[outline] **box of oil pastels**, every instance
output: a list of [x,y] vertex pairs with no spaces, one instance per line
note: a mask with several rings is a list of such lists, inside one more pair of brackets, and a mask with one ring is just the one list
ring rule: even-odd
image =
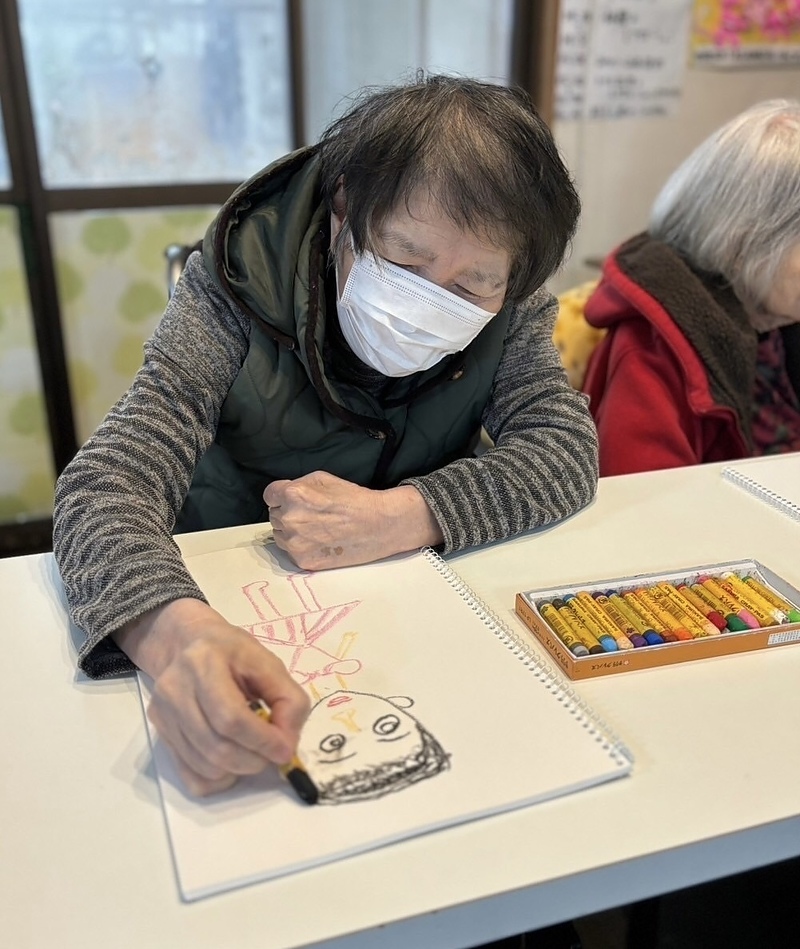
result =
[[745,560],[697,566],[669,573],[639,575],[579,583],[556,589],[536,589],[516,594],[516,612],[571,679],[588,678],[800,642],[800,591],[756,560]]

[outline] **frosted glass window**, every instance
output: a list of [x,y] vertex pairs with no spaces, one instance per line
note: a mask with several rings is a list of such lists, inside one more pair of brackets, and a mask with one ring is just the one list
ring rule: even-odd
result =
[[3,132],[4,128],[2,118],[2,112],[0,109],[0,189],[5,189],[10,187],[10,171],[5,138]]
[[20,518],[46,516],[51,513],[54,481],[48,424],[22,257],[17,215],[11,208],[0,208],[0,524],[10,523]]
[[314,142],[330,120],[341,112],[351,94],[364,86],[394,82],[412,76],[416,68],[507,83],[509,77],[513,5],[511,0],[337,0],[304,0],[303,35],[305,47],[306,139]]
[[43,176],[48,187],[77,187],[180,182],[225,181],[239,182],[291,148],[290,95],[286,11],[283,0],[18,0]]
[[143,343],[152,333],[167,304],[168,290],[166,248],[171,244],[193,244],[202,237],[217,208],[205,207],[111,212],[74,212],[53,214],[50,219],[60,303],[62,312],[66,353],[79,444],[86,440],[116,401],[126,391],[143,360]]

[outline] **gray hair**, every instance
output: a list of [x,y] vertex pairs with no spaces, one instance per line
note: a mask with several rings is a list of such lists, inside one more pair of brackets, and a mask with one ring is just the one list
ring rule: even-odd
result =
[[724,277],[747,309],[761,310],[777,272],[789,252],[800,243],[800,100],[776,99],[758,103],[733,118],[700,144],[670,177],[655,200],[650,217],[649,234],[673,247],[697,268]]

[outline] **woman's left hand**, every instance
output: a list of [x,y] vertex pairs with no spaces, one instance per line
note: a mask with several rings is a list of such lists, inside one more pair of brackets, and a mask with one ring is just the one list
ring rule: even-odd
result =
[[374,490],[362,487],[322,471],[316,471],[297,479],[272,482],[264,491],[264,499],[269,509],[275,542],[302,569],[318,570],[369,562],[422,546],[440,544],[443,539],[441,531],[422,495],[413,486],[405,485],[385,490]]

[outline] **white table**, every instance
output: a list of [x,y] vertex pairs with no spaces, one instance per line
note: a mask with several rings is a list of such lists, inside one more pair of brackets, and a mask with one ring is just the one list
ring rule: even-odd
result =
[[[19,949],[47,947],[186,949],[307,946],[392,949],[461,947],[618,905],[800,854],[800,645],[580,682],[575,688],[625,740],[637,758],[632,777],[512,813],[407,841],[357,857],[187,905],[178,897],[134,679],[92,682],[74,673],[75,649],[51,555],[0,560],[0,588],[5,650],[0,701],[3,712],[0,853],[0,916],[4,944]],[[516,590],[754,557],[800,587],[800,525],[722,480],[716,465],[604,480],[593,506],[551,530],[452,557],[451,562],[494,610],[512,623]],[[184,536],[180,542],[186,554],[215,549],[264,531],[263,526]]]

